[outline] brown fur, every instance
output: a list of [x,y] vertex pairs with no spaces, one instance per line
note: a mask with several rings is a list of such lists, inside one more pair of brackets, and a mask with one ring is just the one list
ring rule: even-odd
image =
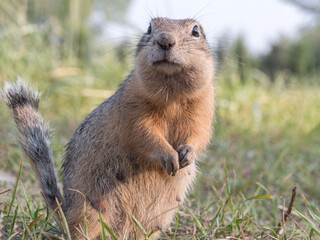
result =
[[[69,145],[64,166],[64,190],[67,206],[66,215],[73,233],[77,232],[76,227],[83,223],[82,214],[82,197],[78,194],[67,189],[71,188],[78,189],[87,197],[88,203],[87,214],[89,220],[90,237],[100,236],[100,228],[97,223],[99,211],[101,211],[103,219],[115,232],[118,236],[123,237],[126,233],[129,239],[133,239],[134,233],[131,215],[134,215],[146,230],[150,231],[156,228],[163,230],[167,228],[178,207],[183,201],[195,178],[196,172],[196,166],[193,161],[206,147],[210,140],[214,107],[214,97],[212,81],[213,73],[213,59],[203,32],[200,38],[196,39],[191,36],[192,27],[199,24],[192,20],[172,20],[160,18],[152,20],[153,32],[149,38],[145,35],[140,42],[135,61],[135,69],[116,94],[96,109],[80,127]],[[169,65],[154,67],[151,63],[161,57],[162,52],[155,43],[157,36],[163,32],[173,34],[177,41],[171,50],[169,58],[180,64],[176,66]],[[182,146],[190,146],[190,151],[185,152],[189,165],[178,170],[174,176],[168,175],[161,161],[179,165],[179,155],[177,151],[180,146],[180,152],[187,147]],[[116,178],[120,174],[122,178]]]
[[[195,179],[197,170],[195,161],[208,145],[211,136],[214,111],[213,68],[213,58],[201,26],[195,20],[174,20],[163,18],[156,18],[151,21],[151,33],[144,34],[138,46],[135,61],[135,68],[117,92],[93,111],[79,127],[68,145],[63,168],[64,178],[63,182],[64,194],[63,208],[73,236],[81,236],[78,230],[83,224],[83,196],[76,191],[80,191],[86,198],[86,215],[90,239],[99,239],[101,227],[98,221],[100,211],[104,221],[121,240],[125,235],[132,240],[136,234],[137,239],[143,239],[142,235],[132,221],[132,214],[148,232],[156,229],[165,230],[169,225],[177,209],[183,202]],[[200,37],[192,36],[194,25],[198,26]],[[161,44],[166,45],[165,51]]]

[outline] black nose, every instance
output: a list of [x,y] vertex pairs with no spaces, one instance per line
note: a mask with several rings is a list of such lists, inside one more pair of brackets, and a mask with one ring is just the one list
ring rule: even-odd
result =
[[160,33],[157,38],[157,43],[160,47],[160,48],[164,50],[168,50],[176,43],[176,39],[174,35],[170,33],[164,32]]

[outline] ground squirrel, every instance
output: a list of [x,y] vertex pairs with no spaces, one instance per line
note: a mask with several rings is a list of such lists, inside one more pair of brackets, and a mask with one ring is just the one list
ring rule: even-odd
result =
[[81,237],[78,231],[83,223],[83,207],[84,199],[80,192],[86,197],[86,216],[90,239],[99,239],[101,228],[98,222],[100,211],[104,221],[120,239],[124,237],[142,239],[142,234],[133,225],[132,214],[148,232],[154,229],[165,230],[169,225],[178,207],[184,200],[196,176],[197,168],[195,161],[204,150],[210,141],[214,111],[213,66],[213,58],[203,30],[199,23],[193,19],[175,20],[164,18],[154,18],[137,46],[134,69],[116,93],[95,109],[81,124],[68,144],[63,165],[63,197],[58,187],[54,164],[49,143],[49,130],[38,111],[39,95],[20,81],[14,84],[6,83],[2,95],[11,110],[19,131],[21,145],[25,153],[31,160],[32,165],[38,176],[46,204],[52,209],[57,206],[55,198],[61,201],[72,235]]

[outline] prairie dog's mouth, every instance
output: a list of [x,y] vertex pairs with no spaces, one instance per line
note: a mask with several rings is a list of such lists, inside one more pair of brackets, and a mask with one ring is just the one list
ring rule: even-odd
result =
[[179,62],[174,61],[166,59],[162,59],[153,62],[152,65],[154,68],[154,70],[162,72],[166,74],[172,75],[173,74],[181,71],[183,67]]
[[153,66],[161,65],[163,64],[168,65],[172,65],[179,66],[180,64],[174,61],[171,61],[167,59],[160,59],[162,60],[158,60],[153,62]]

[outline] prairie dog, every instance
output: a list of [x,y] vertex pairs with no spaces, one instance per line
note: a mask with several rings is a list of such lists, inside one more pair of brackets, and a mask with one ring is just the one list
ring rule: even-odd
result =
[[63,194],[59,191],[49,140],[49,130],[38,111],[39,95],[20,81],[5,85],[2,95],[11,111],[19,131],[22,148],[31,161],[33,168],[38,176],[46,204],[52,209],[57,208],[56,199],[61,202],[73,237],[81,237],[79,230],[84,223],[83,214],[84,199],[80,192],[86,197],[86,216],[90,239],[99,239],[101,228],[98,222],[100,212],[105,222],[119,238],[143,239],[143,235],[135,228],[131,216],[135,217],[148,232],[157,229],[164,231],[169,225],[177,209],[183,202],[194,181],[197,169],[195,160],[206,148],[210,141],[214,114],[213,59],[204,31],[198,22],[192,19],[176,20],[165,18],[154,18],[137,46],[134,69],[115,94],[100,105],[83,121],[68,144],[63,165]]

